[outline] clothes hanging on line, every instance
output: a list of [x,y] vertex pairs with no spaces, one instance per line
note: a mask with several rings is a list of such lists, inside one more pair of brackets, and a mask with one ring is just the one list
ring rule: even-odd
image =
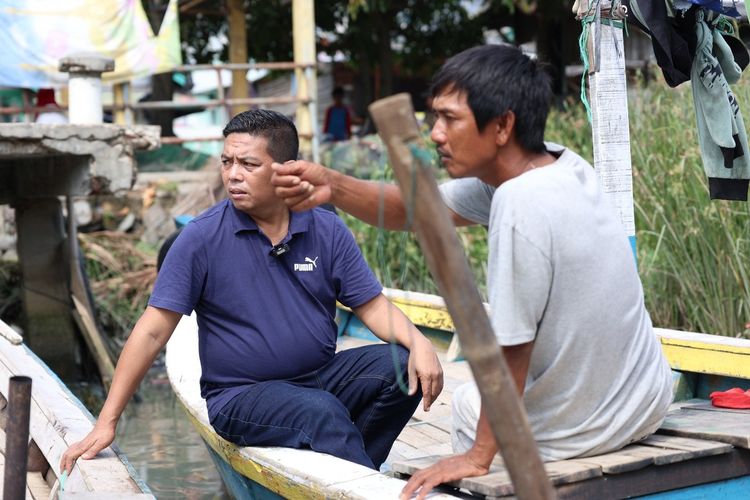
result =
[[703,164],[709,183],[710,199],[718,199],[746,201],[750,176],[750,157],[745,126],[736,98],[728,84],[738,82],[743,69],[735,62],[732,52],[721,31],[704,19],[703,11],[697,11],[695,30],[697,43],[696,54],[691,71],[691,82],[698,128],[698,136]]

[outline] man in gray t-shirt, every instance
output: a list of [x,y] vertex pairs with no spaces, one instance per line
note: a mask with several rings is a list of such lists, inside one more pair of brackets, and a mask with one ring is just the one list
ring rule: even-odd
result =
[[[479,46],[450,58],[433,77],[432,92],[436,120],[431,135],[444,168],[455,179],[440,188],[455,225],[483,224],[489,227],[488,285],[492,324],[518,391],[522,394],[532,429],[543,459],[550,460],[607,452],[643,438],[658,428],[672,399],[670,371],[651,326],[633,256],[623,228],[608,204],[590,164],[563,147],[544,143],[544,130],[551,99],[549,77],[529,58],[511,46]],[[305,161],[273,165],[275,192],[295,211],[330,202],[365,221],[392,229],[405,228],[406,212],[397,186],[359,180]],[[454,392],[454,443],[457,454],[413,475],[401,495],[422,498],[437,484],[485,474],[498,449],[475,386],[469,385]],[[382,198],[386,204],[382,221],[377,210]]]
[[[576,154],[557,145],[546,144],[547,151],[558,159],[545,167],[532,169],[495,188],[475,178],[455,180],[440,186],[446,205],[462,217],[489,227],[488,291],[493,329],[502,347],[534,343],[525,382],[524,401],[529,421],[544,461],[605,453],[645,437],[657,430],[672,399],[670,369],[663,356],[643,302],[643,293],[630,246],[620,222],[606,200],[591,166]],[[479,391],[472,382],[453,393],[453,443],[455,452],[465,452],[473,446],[480,405]]]

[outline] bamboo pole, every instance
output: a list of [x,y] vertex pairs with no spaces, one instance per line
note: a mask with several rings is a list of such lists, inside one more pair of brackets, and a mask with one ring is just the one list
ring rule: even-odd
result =
[[429,268],[444,299],[482,397],[482,402],[518,497],[522,499],[549,499],[555,496],[546,473],[514,382],[498,344],[449,214],[441,199],[430,165],[420,157],[426,152],[415,117],[409,94],[399,94],[370,104],[369,109],[381,137],[388,148],[388,154],[401,190],[410,225],[415,231]]
[[[244,64],[248,62],[246,25],[244,5],[243,0],[227,0],[229,32],[229,55],[230,63],[237,63]],[[247,70],[232,70],[232,84],[230,94],[232,98],[241,99],[248,97],[248,88],[246,76]],[[239,104],[232,106],[231,114],[234,116],[246,110],[248,107]]]
[[126,123],[125,114],[125,88],[126,83],[117,83],[113,85],[113,97],[114,105],[117,107],[114,113],[114,123],[119,125],[123,125]]
[[[294,61],[298,66],[295,70],[295,77],[297,88],[297,99],[306,102],[307,106],[298,105],[296,115],[296,125],[299,132],[306,135],[312,135],[312,140],[300,140],[300,153],[318,162],[318,138],[314,132],[317,128],[317,116],[313,113],[316,109],[315,102],[317,98],[317,73],[314,67],[316,60],[314,0],[292,0],[292,11]],[[302,69],[302,65],[307,65],[307,70]]]

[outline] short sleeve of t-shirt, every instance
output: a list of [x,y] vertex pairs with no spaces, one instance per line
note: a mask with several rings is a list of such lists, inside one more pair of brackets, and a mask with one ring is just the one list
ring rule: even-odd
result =
[[[499,343],[506,346],[518,345],[535,340],[538,325],[542,318],[549,298],[552,276],[552,265],[548,256],[549,236],[545,230],[546,226],[541,220],[531,221],[512,213],[496,214],[500,220],[490,226],[490,252],[488,266],[488,287],[489,301],[492,305],[491,318],[492,326]],[[493,212],[497,209],[493,205]]]
[[490,206],[495,188],[475,178],[464,178],[462,179],[455,179],[440,185],[439,188],[445,204],[457,214],[466,219],[485,226],[489,225],[490,211]]
[[347,307],[357,307],[366,303],[381,293],[382,287],[363,257],[349,229],[337,216],[334,225],[333,260],[332,277],[334,281],[337,300]]
[[170,248],[160,270],[148,305],[160,308],[166,309],[186,315],[190,315],[200,298],[201,291],[205,282],[207,266],[207,259],[205,247],[202,241],[199,223],[190,223],[182,231]]

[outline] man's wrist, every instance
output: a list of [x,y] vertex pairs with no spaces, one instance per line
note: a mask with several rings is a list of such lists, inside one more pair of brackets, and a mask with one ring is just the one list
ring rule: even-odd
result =
[[330,188],[330,201],[333,205],[338,206],[337,202],[339,201],[340,187],[340,179],[344,176],[339,172],[329,168],[326,172],[326,181]]
[[485,469],[489,470],[491,464],[497,451],[494,449],[481,446],[476,446],[477,443],[465,453],[466,458],[476,467],[480,469]]

